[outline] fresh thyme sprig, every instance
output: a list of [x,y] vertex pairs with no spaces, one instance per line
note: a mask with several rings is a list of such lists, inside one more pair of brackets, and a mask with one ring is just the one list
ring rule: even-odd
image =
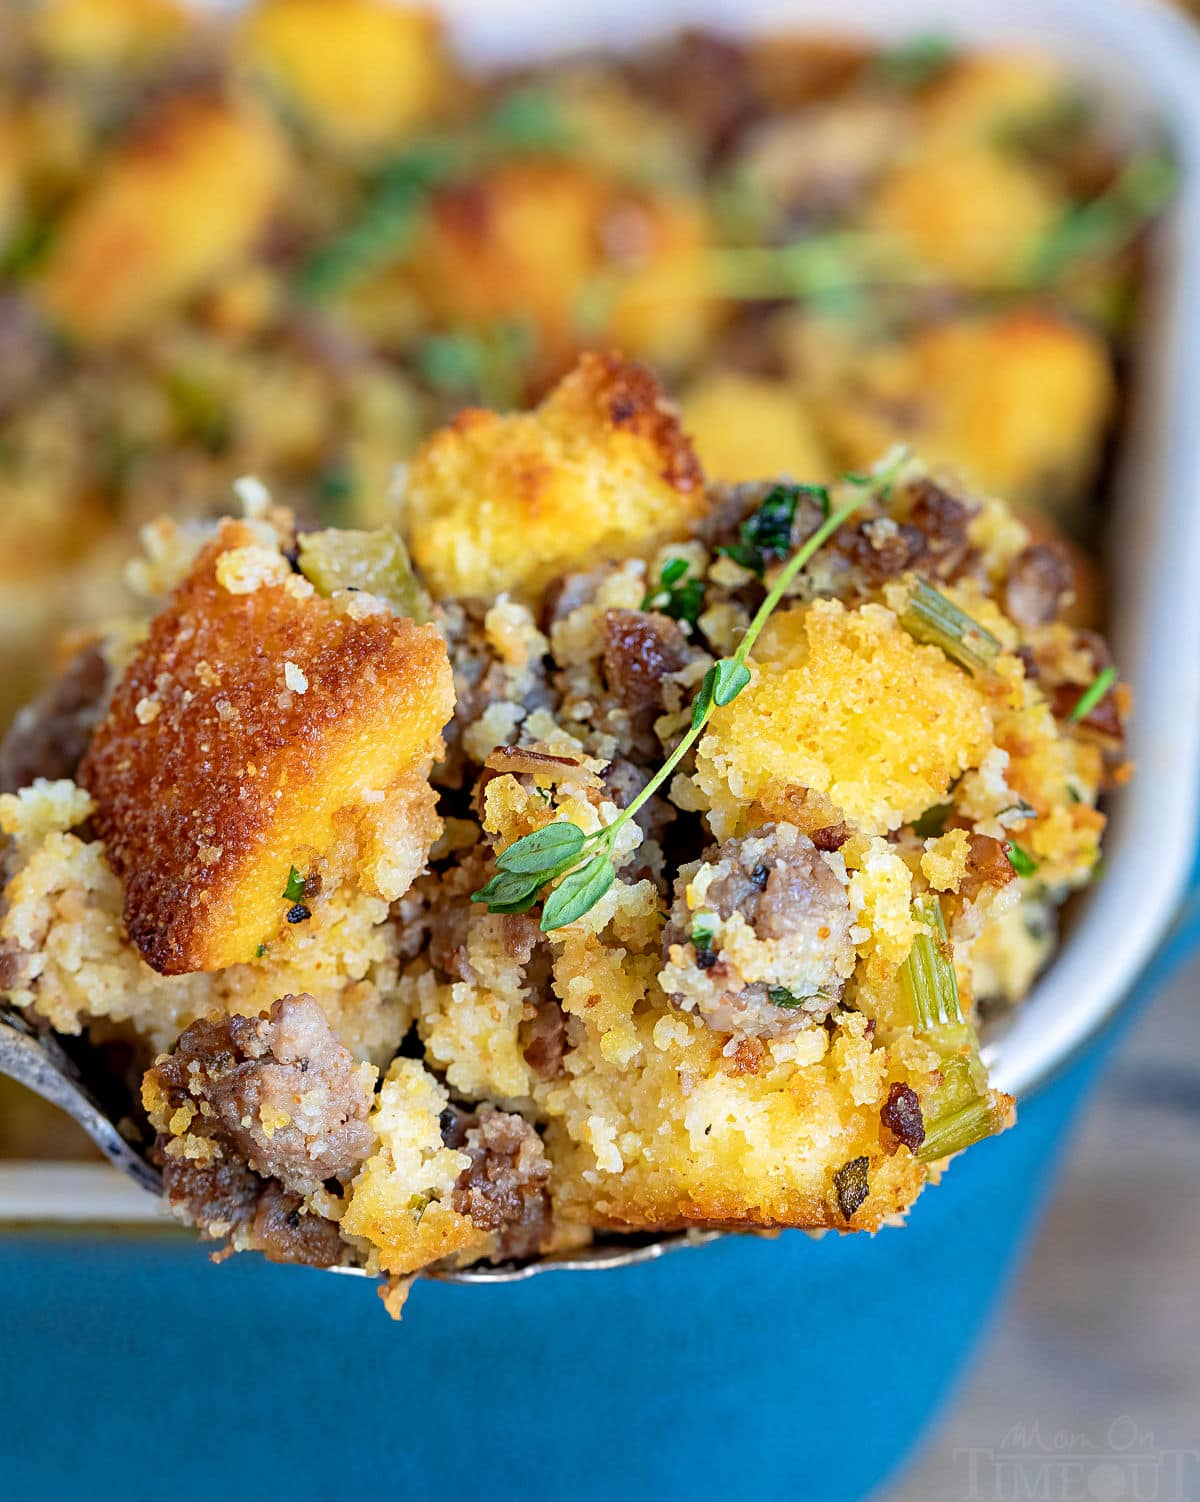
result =
[[1156,146],[1138,152],[1131,156],[1111,183],[1098,197],[1069,209],[1034,249],[1025,274],[1029,285],[1048,285],[1074,269],[1077,265],[1116,255],[1125,249],[1172,198],[1178,183],[1178,168],[1166,150]]
[[497,873],[470,900],[487,904],[489,913],[525,912],[540,899],[545,888],[560,877],[564,878],[544,901],[540,930],[547,933],[573,922],[593,908],[616,879],[613,852],[620,831],[672,775],[703,732],[715,711],[730,704],[752,680],[746,661],[767,622],[798,574],[837,529],[873,495],[886,496],[909,455],[902,446],[889,453],[871,473],[846,479],[856,493],[828,515],[779,571],[734,653],[710,666],[692,703],[690,727],[662,765],[611,823],[587,835],[572,822],[557,821],[514,841],[497,857]]

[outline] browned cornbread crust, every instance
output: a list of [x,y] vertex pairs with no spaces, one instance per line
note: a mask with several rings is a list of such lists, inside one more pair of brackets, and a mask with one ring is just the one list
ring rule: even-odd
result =
[[454,705],[452,679],[445,646],[435,629],[378,609],[354,611],[342,600],[318,597],[300,576],[282,571],[237,594],[219,580],[219,561],[233,549],[261,547],[260,534],[246,523],[226,521],[159,616],[116,690],[111,707],[81,766],[78,780],[96,799],[95,826],[125,890],[124,918],[130,937],[150,966],[164,975],[213,970],[254,958],[255,947],[278,932],[289,910],[282,896],[290,865],[306,872],[330,849],[339,815],[348,815],[363,793],[391,788],[408,774],[426,771]]
[[686,537],[706,509],[703,474],[676,410],[646,368],[611,354],[586,354],[533,412],[506,414],[468,408],[426,441],[412,462],[405,503],[409,547],[423,581],[436,598],[535,594],[565,571],[604,558],[643,556],[668,539]]

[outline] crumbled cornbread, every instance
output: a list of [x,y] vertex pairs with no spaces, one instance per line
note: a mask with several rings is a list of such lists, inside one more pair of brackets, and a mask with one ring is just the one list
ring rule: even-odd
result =
[[829,487],[761,483],[705,487],[674,416],[644,373],[591,356],[531,416],[468,415],[429,442],[412,473],[407,511],[417,576],[394,535],[326,529],[294,542],[290,521],[257,497],[251,522],[225,522],[194,557],[146,632],[115,637],[126,663],[75,780],[41,781],[0,801],[6,882],[0,927],[5,995],[65,1030],[121,1024],[159,1050],[143,1091],[171,1204],[210,1236],[321,1266],[343,1259],[398,1278],[432,1264],[535,1258],[602,1232],[795,1227],[875,1230],[901,1216],[947,1157],[1008,1124],[1012,1102],[989,1087],[974,1027],[978,1004],[1018,1000],[1050,949],[1056,905],[1095,872],[1102,788],[1127,773],[1121,750],[1127,691],[1104,681],[1075,709],[1108,661],[1100,638],[1070,626],[1071,555],[905,454]]
[[944,798],[952,782],[979,760],[990,738],[989,714],[980,689],[936,648],[916,644],[887,609],[869,603],[849,612],[837,602],[821,602],[774,617],[756,652],[756,681],[714,724],[699,748],[695,781],[711,801],[709,820],[718,837],[769,818],[785,818],[799,787],[824,793],[865,834],[883,833],[913,819]]

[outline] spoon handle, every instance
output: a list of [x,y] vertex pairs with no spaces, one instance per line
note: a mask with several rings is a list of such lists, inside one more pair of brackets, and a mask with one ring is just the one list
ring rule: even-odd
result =
[[81,1126],[109,1160],[147,1190],[157,1195],[162,1191],[158,1173],[124,1138],[83,1083],[73,1062],[55,1040],[37,1033],[21,1018],[13,1013],[0,1011],[0,1073],[16,1080],[68,1114]]

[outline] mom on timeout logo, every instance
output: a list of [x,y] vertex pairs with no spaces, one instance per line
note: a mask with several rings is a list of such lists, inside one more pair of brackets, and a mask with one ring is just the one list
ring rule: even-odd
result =
[[1036,1420],[1030,1425],[1016,1424],[993,1446],[956,1448],[953,1456],[963,1480],[962,1502],[1197,1502],[1200,1497],[1200,1449],[1162,1447],[1129,1416],[1115,1418],[1104,1431],[1092,1434],[1064,1429],[1046,1431]]

